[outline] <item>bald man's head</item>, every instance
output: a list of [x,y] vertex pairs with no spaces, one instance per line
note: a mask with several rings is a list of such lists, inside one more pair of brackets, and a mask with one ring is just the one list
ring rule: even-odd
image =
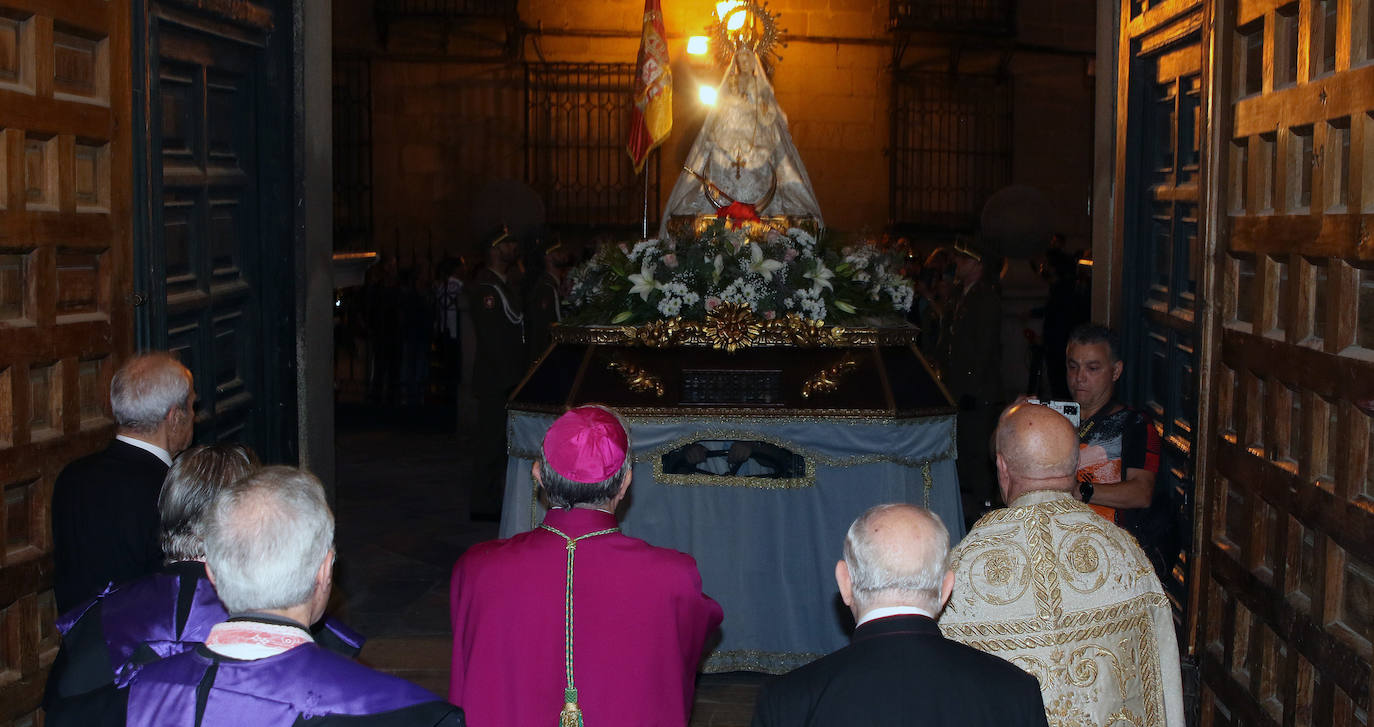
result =
[[856,617],[873,608],[885,606],[912,605],[936,612],[943,604],[942,586],[948,569],[949,539],[948,531],[938,517],[924,508],[904,503],[874,506],[856,519],[849,529],[844,545],[845,578],[841,580],[842,593],[848,587]]
[[1009,408],[1001,417],[996,433],[998,475],[1005,502],[1009,502],[1025,491],[1052,489],[1072,490],[1078,465],[1079,441],[1074,427],[1063,415],[1045,406],[1024,403]]

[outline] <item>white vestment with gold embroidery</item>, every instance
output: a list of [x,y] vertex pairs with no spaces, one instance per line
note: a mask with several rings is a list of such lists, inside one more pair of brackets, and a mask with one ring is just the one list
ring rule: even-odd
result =
[[1170,606],[1150,563],[1132,536],[1063,491],[1040,491],[1023,494],[1007,508],[993,511],[982,518],[952,553],[951,567],[955,574],[954,592],[938,623],[944,636],[1006,659],[1038,678],[1050,727],[1184,727],[1179,657]]

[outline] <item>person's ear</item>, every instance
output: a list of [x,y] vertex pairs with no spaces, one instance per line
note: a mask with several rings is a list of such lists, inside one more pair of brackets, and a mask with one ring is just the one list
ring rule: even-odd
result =
[[216,584],[216,580],[208,561],[207,559],[204,563],[207,578],[210,582],[213,588]]
[[1119,361],[1114,362],[1112,368],[1112,382],[1118,381],[1124,370],[1124,362],[1117,360]]
[[845,560],[839,560],[836,565],[835,570],[835,577],[842,600],[846,606],[852,609],[853,605],[853,597],[851,576]]
[[335,550],[331,546],[317,571],[316,578],[317,585],[322,586],[327,588],[332,586],[332,572],[336,557]]
[[542,470],[540,460],[535,460],[532,465],[531,470],[531,475],[536,484],[542,488]]
[[629,489],[632,479],[632,467],[631,469],[627,469],[621,480],[620,486],[616,495],[617,499],[623,499]]
[[951,596],[955,581],[954,571],[950,570],[945,573],[941,588],[939,607],[936,613],[944,608]]
[[1010,502],[1008,495],[1008,488],[1011,481],[1007,463],[1004,457],[1000,452],[995,455],[995,461],[998,485],[1000,493],[1004,502]]
[[336,556],[335,550],[332,546],[327,552],[316,573],[313,593],[308,603],[310,610],[308,616],[310,625],[316,622],[325,614],[332,591],[332,574]]

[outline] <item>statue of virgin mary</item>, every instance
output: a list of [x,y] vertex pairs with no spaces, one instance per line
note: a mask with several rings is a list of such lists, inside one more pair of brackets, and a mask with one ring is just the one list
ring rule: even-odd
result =
[[805,167],[791,138],[786,117],[775,98],[774,91],[755,52],[743,42],[737,48],[718,91],[717,100],[691,148],[666,206],[658,236],[667,237],[669,220],[713,215],[721,208],[734,202],[750,205],[757,217],[785,217],[794,220],[813,220],[817,229],[824,223]]

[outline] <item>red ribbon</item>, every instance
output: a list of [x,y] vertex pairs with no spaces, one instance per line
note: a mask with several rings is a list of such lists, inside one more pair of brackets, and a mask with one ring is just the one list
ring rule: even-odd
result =
[[745,221],[759,221],[754,205],[747,203],[737,202],[733,202],[727,206],[723,207],[717,209],[716,216],[718,219],[723,218],[727,219],[727,223],[736,226]]

